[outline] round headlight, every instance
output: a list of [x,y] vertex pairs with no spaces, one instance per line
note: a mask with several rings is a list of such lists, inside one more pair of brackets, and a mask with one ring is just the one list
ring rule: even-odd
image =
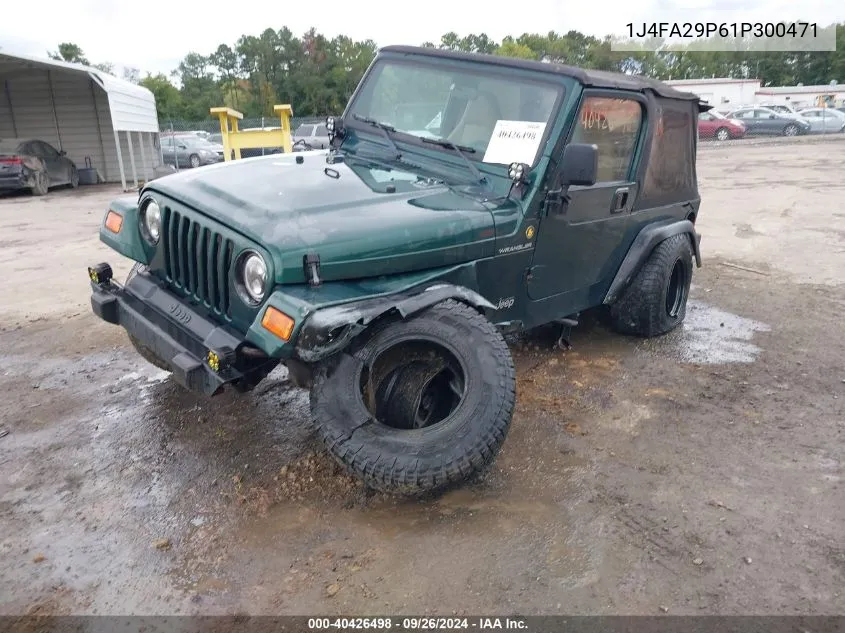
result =
[[151,243],[156,244],[160,238],[161,228],[161,211],[159,206],[154,200],[150,200],[143,208],[142,215],[142,219],[145,236]]
[[257,302],[261,301],[264,297],[267,283],[267,267],[262,257],[255,253],[251,253],[244,259],[242,272],[243,286],[248,296],[252,301]]

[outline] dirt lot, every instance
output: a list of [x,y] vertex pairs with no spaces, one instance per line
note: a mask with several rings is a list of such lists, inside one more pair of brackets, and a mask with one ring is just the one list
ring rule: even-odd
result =
[[649,342],[619,337],[593,321],[576,331],[572,352],[552,351],[554,336],[540,331],[514,346],[519,370],[518,411],[501,457],[485,480],[430,501],[410,502],[369,494],[318,451],[307,423],[307,395],[289,386],[281,370],[249,397],[226,394],[210,401],[187,394],[131,351],[121,330],[98,321],[90,312],[85,266],[116,257],[97,241],[96,229],[113,189],[52,193],[42,200],[26,195],[0,198],[0,434],[0,518],[0,613],[287,613],[390,614],[511,612],[553,614],[845,614],[845,510],[842,467],[845,424],[845,178],[845,141],[798,139],[788,142],[701,150],[700,159],[704,267],[696,271],[688,321],[680,332]]

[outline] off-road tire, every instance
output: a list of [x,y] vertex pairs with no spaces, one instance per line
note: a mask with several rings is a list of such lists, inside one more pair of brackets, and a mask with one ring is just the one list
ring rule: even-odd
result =
[[797,125],[791,123],[784,127],[783,132],[783,136],[789,137],[798,135],[799,130]]
[[49,190],[49,176],[46,170],[40,170],[33,173],[34,182],[32,188],[31,188],[33,195],[40,196],[46,195]]
[[[336,355],[318,367],[310,397],[312,416],[319,437],[336,460],[373,489],[394,494],[415,495],[439,491],[477,475],[492,464],[507,435],[515,405],[515,370],[509,350],[499,331],[482,315],[470,307],[454,300],[446,300],[407,320],[394,320],[375,325],[359,344]],[[366,406],[360,389],[361,375],[383,350],[408,340],[430,340],[446,347],[465,368],[465,387],[463,399],[450,416],[434,426],[410,430],[399,430],[377,421]]]
[[[682,323],[685,317],[693,266],[693,252],[689,235],[685,233],[668,238],[656,246],[638,273],[619,299],[609,308],[613,328],[624,334],[646,337],[658,336],[673,330]],[[681,284],[670,284],[677,264],[682,268],[683,279],[674,279]],[[679,302],[676,311],[668,309],[667,300],[669,296],[672,307],[676,307],[675,299]],[[673,291],[676,287],[683,294],[678,298]]]
[[[148,362],[159,369],[170,372],[172,370],[148,348],[131,334],[127,334],[130,342],[140,356]],[[127,276],[126,284],[140,271],[146,269],[146,266],[136,261]]]
[[717,129],[714,135],[715,139],[719,141],[725,141],[731,139],[732,136],[730,132],[727,128],[721,127]]

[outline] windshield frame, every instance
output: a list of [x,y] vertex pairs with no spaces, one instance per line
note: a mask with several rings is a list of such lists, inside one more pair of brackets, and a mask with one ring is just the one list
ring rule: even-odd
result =
[[[376,79],[383,65],[401,65],[417,68],[450,69],[465,70],[469,73],[499,79],[512,79],[517,72],[520,83],[531,84],[554,90],[557,94],[549,114],[544,131],[530,168],[534,170],[542,159],[553,129],[558,121],[561,108],[568,95],[567,86],[564,81],[556,80],[553,74],[540,71],[522,71],[512,68],[498,66],[489,62],[476,62],[451,60],[447,62],[440,58],[433,56],[419,55],[412,58],[384,55],[377,56],[365,74],[349,101],[342,116],[344,127],[354,130],[359,138],[379,138],[379,133],[377,129],[365,123],[355,120],[352,115],[364,96],[369,82]],[[435,152],[449,158],[450,164],[456,157],[453,149],[423,142],[423,138],[401,130],[389,132],[395,141],[418,148],[424,152]],[[478,164],[479,169],[486,168],[501,171],[507,170],[509,165],[483,161],[484,152],[464,152],[468,159]]]

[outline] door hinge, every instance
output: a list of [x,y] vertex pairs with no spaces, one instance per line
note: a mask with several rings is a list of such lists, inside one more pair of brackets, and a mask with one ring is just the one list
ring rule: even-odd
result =
[[566,206],[570,200],[569,197],[562,188],[560,188],[553,190],[547,190],[545,196],[542,207],[542,215],[545,216],[552,212],[565,212]]

